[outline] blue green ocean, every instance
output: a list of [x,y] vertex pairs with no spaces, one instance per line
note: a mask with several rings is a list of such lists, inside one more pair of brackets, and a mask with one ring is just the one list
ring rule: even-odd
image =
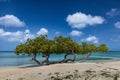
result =
[[[32,56],[29,56],[29,57],[26,55],[17,55],[12,51],[1,51],[0,54],[0,68],[7,67],[5,68],[10,67],[18,67],[23,66],[34,65],[38,65],[33,61],[31,60]],[[102,53],[99,52],[93,53],[92,54],[86,62],[99,62],[114,61],[120,61],[120,51],[108,51],[110,52]],[[58,54],[52,54],[51,53],[50,58],[49,60],[51,61],[55,61],[62,60],[64,55],[65,54],[56,55]],[[77,59],[76,62],[82,61],[80,60],[86,55],[76,55]],[[43,61],[45,59],[41,57],[41,54],[39,54],[37,58],[39,61]],[[72,55],[69,55],[68,58],[72,58]]]

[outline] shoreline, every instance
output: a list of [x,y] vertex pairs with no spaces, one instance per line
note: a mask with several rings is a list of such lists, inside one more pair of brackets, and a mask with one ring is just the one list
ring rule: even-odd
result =
[[[53,65],[55,64],[46,65],[42,65],[34,64],[23,64],[25,65],[13,66],[0,66],[0,70],[3,69],[12,69],[16,68],[29,67],[33,67],[38,66],[36,67],[41,67]],[[92,60],[91,61],[79,62],[81,61],[76,61],[73,63],[103,63],[116,62],[120,62],[120,60],[97,60],[99,61],[95,60],[97,61]],[[58,64],[65,64],[63,63],[55,63]],[[69,63],[67,64],[72,64],[70,63]]]
[[[91,63],[84,62],[82,63],[70,63],[56,64],[48,65],[44,66],[28,67],[9,69],[4,69],[0,70],[0,80],[46,80],[44,79],[48,80],[52,80],[47,78],[51,78],[51,76],[55,76],[56,74],[63,75],[60,77],[62,77],[69,74],[69,73],[72,74],[76,71],[80,72],[80,74],[84,73],[87,70],[91,70],[96,72],[96,74],[98,74],[103,70],[107,70],[112,72],[110,73],[114,73],[117,71],[120,71],[120,61],[117,61],[113,62],[107,62]],[[96,78],[100,78],[98,75]],[[104,80],[109,80],[107,79],[101,79]],[[112,71],[112,70],[116,70],[116,71]],[[113,79],[108,79],[111,80]]]

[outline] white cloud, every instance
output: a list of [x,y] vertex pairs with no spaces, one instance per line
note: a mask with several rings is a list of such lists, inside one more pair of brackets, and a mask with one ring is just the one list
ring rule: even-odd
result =
[[33,39],[35,36],[32,34],[31,34],[30,30],[29,33],[25,33],[25,35],[23,37],[23,41],[25,41],[29,38]]
[[33,35],[29,29],[27,29],[24,31],[18,31],[14,32],[4,31],[4,29],[0,28],[0,39],[2,39],[6,40],[10,42],[24,42],[29,38],[33,39],[34,38],[36,37],[34,36],[46,34],[48,33],[48,30],[44,28],[42,28],[38,31],[37,35],[35,34]]
[[93,42],[94,43],[98,43],[99,41],[99,39],[95,36],[90,36],[85,39],[82,39],[82,41]]
[[[2,29],[0,29],[0,38],[2,38],[6,40],[7,38],[7,41],[14,42],[23,42],[27,40],[29,38],[34,38],[34,35],[30,33],[30,30],[26,29],[23,33],[22,31],[10,32],[5,31]],[[26,34],[26,32],[27,32],[27,33]]]
[[39,35],[43,35],[48,34],[48,30],[46,28],[42,28],[36,33]]
[[79,31],[75,30],[71,30],[73,31],[69,34],[72,36],[81,36],[83,33]]
[[91,16],[90,14],[88,15],[85,14],[80,12],[77,12],[71,15],[68,15],[66,19],[66,20],[71,27],[72,25],[72,28],[79,28],[77,29],[85,28],[87,26],[92,26],[98,24],[102,24],[104,22],[104,18],[103,18],[100,16]]
[[26,35],[28,33],[30,33],[30,31],[31,30],[27,29],[25,31]]
[[110,17],[117,16],[115,15],[120,15],[120,10],[116,9],[117,8],[113,8],[108,12],[105,14],[108,15]]
[[120,29],[120,22],[116,22],[114,25],[115,27]]
[[0,28],[0,39],[2,39],[6,40],[10,42],[24,42],[29,38],[34,39],[32,38],[36,38],[34,37],[38,35],[43,35],[48,33],[48,30],[44,28],[42,28],[37,32],[38,33],[33,35],[29,29],[27,29],[24,31],[18,31],[14,32],[4,31],[4,29]]
[[21,27],[25,26],[25,23],[15,16],[13,15],[7,15],[0,17],[0,24],[1,26],[10,27]]

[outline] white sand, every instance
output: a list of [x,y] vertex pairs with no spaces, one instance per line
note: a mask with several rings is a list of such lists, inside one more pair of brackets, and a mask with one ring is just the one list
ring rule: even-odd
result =
[[[87,70],[92,70],[97,72],[96,74],[100,72],[101,70],[110,69],[108,70],[112,73],[115,73],[111,71],[114,69],[115,70],[116,68],[118,72],[120,69],[120,61],[115,61],[117,62],[112,62],[96,63],[72,63],[56,64],[46,66],[34,67],[23,68],[9,69],[0,69],[0,80],[43,80],[45,79],[50,80],[48,79],[47,79],[49,74],[60,73],[66,75],[69,73],[71,73],[75,71],[76,70],[77,70],[82,73],[83,72]],[[111,78],[105,79],[101,79],[98,75],[97,77],[98,79],[96,80],[114,80]],[[80,80],[86,80],[84,79],[77,79]],[[117,79],[120,80],[120,78]],[[92,80],[94,80],[93,78]]]

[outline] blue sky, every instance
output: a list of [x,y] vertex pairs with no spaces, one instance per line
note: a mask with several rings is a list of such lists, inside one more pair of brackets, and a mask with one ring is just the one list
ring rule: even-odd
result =
[[120,0],[0,0],[0,51],[10,50],[14,50],[16,45],[17,45],[22,42],[24,42],[28,38],[34,38],[42,34],[47,34],[49,37],[49,39],[53,39],[53,37],[60,35],[66,36],[70,36],[76,41],[80,43],[84,41],[89,43],[93,43],[97,45],[103,43],[107,44],[110,50],[120,50],[120,4],[119,6]]

